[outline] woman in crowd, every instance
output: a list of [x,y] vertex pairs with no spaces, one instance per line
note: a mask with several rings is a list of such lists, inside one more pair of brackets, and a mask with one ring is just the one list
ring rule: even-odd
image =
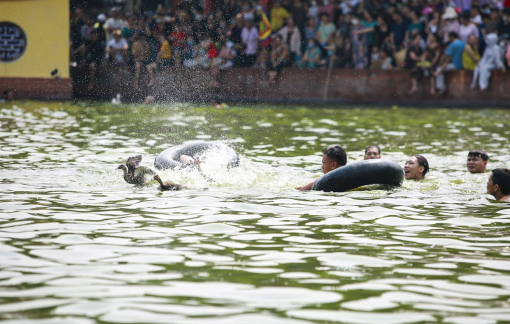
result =
[[468,36],[468,41],[465,46],[462,56],[462,63],[465,70],[473,71],[480,60],[480,56],[478,47],[479,41],[477,37],[473,34]]
[[442,54],[442,47],[440,43],[440,39],[438,35],[434,34],[429,38],[429,42],[426,49],[421,61],[419,64],[422,71],[424,77],[429,78],[430,86],[430,94],[433,95],[435,94],[435,78],[431,76],[439,64]]
[[305,53],[301,61],[301,67],[308,68],[315,68],[319,67],[320,62],[322,54],[320,47],[314,39],[310,39],[309,41],[308,39],[308,45],[306,49]]
[[423,52],[420,46],[421,39],[420,35],[416,33],[412,38],[410,47],[407,50],[405,61],[405,68],[411,71],[412,87],[408,93],[411,94],[415,93],[418,89],[417,87],[418,83],[418,79],[422,76],[422,71],[418,65],[418,62],[421,60]]
[[419,181],[423,179],[429,170],[429,166],[428,162],[424,156],[420,155],[414,155],[409,157],[405,164],[404,171],[404,176],[406,180],[412,180]]
[[460,24],[458,35],[459,33],[459,38],[465,43],[467,43],[469,35],[475,35],[478,39],[479,35],[479,32],[477,26],[473,23],[471,22],[470,18],[470,13],[468,12],[464,12],[461,17],[460,22],[461,20],[461,26]]

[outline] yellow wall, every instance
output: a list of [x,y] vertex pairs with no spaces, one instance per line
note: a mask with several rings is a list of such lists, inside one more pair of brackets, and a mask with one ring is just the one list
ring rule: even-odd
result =
[[0,62],[0,77],[26,77],[51,78],[50,72],[58,67],[60,77],[69,78],[69,0],[0,0],[0,22],[11,22],[16,24],[24,30],[27,38],[27,46],[24,55],[14,62]]

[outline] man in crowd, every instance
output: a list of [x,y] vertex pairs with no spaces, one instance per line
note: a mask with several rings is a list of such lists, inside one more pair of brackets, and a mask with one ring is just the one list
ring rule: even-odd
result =
[[449,35],[450,44],[448,46],[444,56],[442,57],[442,61],[440,65],[434,73],[436,85],[436,87],[439,91],[438,90],[438,94],[442,94],[446,91],[446,87],[444,77],[444,72],[462,69],[463,68],[462,61],[462,56],[465,44],[459,38],[458,34],[455,32],[450,32]]
[[117,65],[123,65],[126,61],[128,50],[128,44],[125,39],[121,37],[121,31],[116,29],[113,33],[113,38],[108,42],[107,51],[109,55],[108,59],[110,63]]
[[88,88],[89,91],[92,90],[96,73],[98,66],[100,66],[105,55],[105,44],[100,39],[100,33],[97,29],[93,29],[90,33],[90,40],[87,40],[81,47],[82,56],[86,58],[86,63],[88,64],[90,72],[90,78]]
[[504,202],[510,202],[510,169],[497,168],[499,169],[493,169],[491,174],[487,183],[487,193],[492,195],[498,200]]
[[243,27],[241,35],[243,49],[241,55],[239,55],[239,60],[237,64],[239,66],[243,66],[248,67],[252,66],[255,62],[257,57],[257,50],[259,37],[259,33],[257,28],[253,24],[252,19],[245,19],[244,27]]
[[373,159],[380,159],[381,157],[381,151],[380,147],[376,145],[371,145],[373,146],[368,146],[365,150],[364,160]]
[[[347,162],[347,158],[346,153],[342,146],[338,145],[332,145],[327,147],[322,151],[323,155],[322,162],[322,170],[324,174],[341,167],[345,166]],[[305,185],[295,189],[302,191],[311,190],[316,180],[315,180]]]
[[108,33],[107,36],[107,41],[109,42],[114,36],[114,31],[119,30],[120,30],[124,27],[124,23],[118,16],[118,9],[113,7],[110,11],[110,18],[107,19],[104,25],[105,28]]
[[470,173],[484,173],[486,172],[486,168],[488,161],[489,158],[487,154],[484,150],[473,150],[468,153],[467,160],[467,168]]

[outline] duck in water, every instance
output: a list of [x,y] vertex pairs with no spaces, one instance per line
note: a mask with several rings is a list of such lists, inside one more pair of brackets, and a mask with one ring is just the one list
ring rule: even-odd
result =
[[160,185],[160,190],[180,190],[184,188],[184,187],[171,181],[163,181],[160,177],[160,176],[156,174],[153,178],[153,180],[157,180]]
[[138,166],[142,159],[142,155],[138,155],[140,156],[129,157],[125,165],[119,165],[117,169],[123,170],[124,174],[124,179],[127,183],[132,184],[143,184],[149,181],[153,180],[153,178],[157,173],[148,167]]

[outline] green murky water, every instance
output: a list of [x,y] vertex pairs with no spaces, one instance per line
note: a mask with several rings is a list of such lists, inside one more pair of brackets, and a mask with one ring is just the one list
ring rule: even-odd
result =
[[[274,106],[232,107],[224,110],[175,104],[157,107],[59,103],[14,102],[0,104],[0,318],[3,323],[132,323],[234,324],[243,323],[293,324],[312,323],[501,323],[510,321],[510,204],[496,202],[484,192],[488,175],[470,175],[464,166],[468,149],[484,147],[490,154],[489,168],[510,167],[510,114],[505,110],[387,109],[315,108]],[[403,187],[391,191],[361,190],[344,193],[300,192],[292,189],[320,176],[321,148],[332,143],[341,143],[348,151],[348,163],[362,159],[364,146],[375,144],[383,145],[383,157],[403,164],[408,155],[420,153],[427,157],[432,169],[426,181],[404,183]],[[228,141],[241,155],[241,166],[228,172],[213,159],[204,162],[203,171],[215,181],[209,183],[195,171],[178,170],[162,172],[162,177],[185,185],[190,189],[179,192],[160,192],[155,183],[138,188],[124,182],[116,166],[133,154],[143,154],[143,165],[151,165],[155,156],[166,147],[197,139]]]

